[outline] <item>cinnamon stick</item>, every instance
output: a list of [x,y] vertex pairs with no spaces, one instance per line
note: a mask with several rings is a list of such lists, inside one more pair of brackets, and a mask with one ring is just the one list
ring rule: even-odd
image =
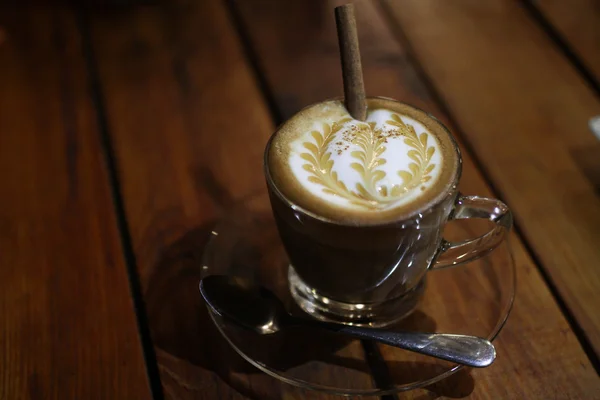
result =
[[335,13],[341,60],[343,79],[345,103],[347,109],[353,118],[363,121],[366,119],[366,114],[367,108],[359,46],[355,16],[354,15],[354,8],[352,4],[347,4],[335,8]]

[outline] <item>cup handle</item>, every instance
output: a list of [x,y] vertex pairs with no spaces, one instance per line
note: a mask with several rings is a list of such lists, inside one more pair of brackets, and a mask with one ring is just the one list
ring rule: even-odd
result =
[[487,233],[479,237],[459,242],[451,242],[443,240],[438,257],[431,269],[439,269],[458,265],[472,261],[484,256],[496,248],[505,238],[513,223],[512,213],[506,205],[499,200],[475,196],[465,196],[459,195],[457,199],[453,213],[450,217],[450,220],[474,218],[480,218],[487,219],[495,223],[494,227]]

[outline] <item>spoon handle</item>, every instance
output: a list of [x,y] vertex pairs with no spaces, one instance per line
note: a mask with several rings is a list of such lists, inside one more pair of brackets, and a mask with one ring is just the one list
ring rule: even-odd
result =
[[324,328],[363,339],[369,339],[381,343],[457,363],[473,367],[485,367],[490,365],[496,357],[496,352],[492,343],[485,339],[473,336],[449,334],[423,333],[413,332],[394,332],[376,329],[351,326],[346,326],[324,323]]

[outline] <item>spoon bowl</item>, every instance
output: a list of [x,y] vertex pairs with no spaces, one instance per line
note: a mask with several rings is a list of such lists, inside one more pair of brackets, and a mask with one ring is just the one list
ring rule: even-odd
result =
[[201,280],[200,291],[208,306],[218,315],[233,321],[247,329],[252,330],[260,334],[270,334],[279,331],[286,322],[288,314],[281,300],[272,292],[266,288],[254,285],[243,279],[227,276],[212,275]]

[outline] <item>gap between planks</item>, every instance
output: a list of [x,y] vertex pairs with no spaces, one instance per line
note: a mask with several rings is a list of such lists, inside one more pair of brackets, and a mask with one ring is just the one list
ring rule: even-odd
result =
[[82,49],[87,69],[87,78],[91,101],[94,107],[100,138],[102,153],[108,178],[121,247],[125,263],[136,319],[138,331],[140,337],[151,394],[154,400],[163,400],[164,396],[156,354],[151,336],[140,280],[137,270],[137,263],[125,210],[118,173],[118,167],[110,135],[104,97],[98,72],[94,50],[92,44],[87,12],[80,6],[75,12],[78,29],[82,38]]

